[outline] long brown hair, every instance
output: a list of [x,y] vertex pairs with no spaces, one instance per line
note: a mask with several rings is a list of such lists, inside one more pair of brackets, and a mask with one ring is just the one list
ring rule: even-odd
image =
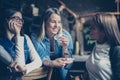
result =
[[105,32],[105,36],[109,44],[112,46],[120,45],[120,34],[118,26],[117,20],[115,16],[116,15],[106,14],[96,14],[93,18],[93,20],[95,23],[99,28],[99,29],[104,31]]

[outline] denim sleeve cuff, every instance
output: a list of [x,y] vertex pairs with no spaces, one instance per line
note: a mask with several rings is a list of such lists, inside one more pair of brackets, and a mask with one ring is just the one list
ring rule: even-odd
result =
[[49,56],[47,56],[43,58],[43,62],[45,60],[50,60]]

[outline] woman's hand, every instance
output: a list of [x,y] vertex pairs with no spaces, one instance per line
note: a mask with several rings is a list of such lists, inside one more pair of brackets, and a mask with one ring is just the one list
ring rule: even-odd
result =
[[73,62],[69,59],[71,58],[57,58],[57,59],[50,61],[52,60],[46,60],[42,63],[46,66],[49,67],[53,67],[60,68],[64,67],[68,64],[71,64]]
[[70,58],[60,58],[53,60],[52,63],[54,67],[66,67],[64,66],[71,63],[72,62],[68,59]]
[[26,66],[20,65],[20,64],[16,62],[12,64],[11,63],[10,68],[15,72],[26,72],[27,68],[26,70]]
[[69,42],[68,37],[66,35],[62,35],[60,38],[60,40],[62,43],[63,48],[66,49],[68,48]]
[[18,21],[10,20],[9,23],[9,30],[17,36],[21,35],[20,34],[21,28],[22,25],[17,22]]
[[54,67],[59,67],[57,68],[64,67],[66,65],[64,61],[65,61],[65,58],[59,58],[54,60],[53,59],[52,63]]

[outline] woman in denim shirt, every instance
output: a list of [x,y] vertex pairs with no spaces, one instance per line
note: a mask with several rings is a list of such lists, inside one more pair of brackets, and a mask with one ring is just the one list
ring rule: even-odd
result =
[[[58,9],[54,8],[51,8],[47,9],[42,17],[43,17],[42,20],[42,27],[41,25],[38,33],[32,33],[31,38],[34,45],[39,54],[42,59],[43,63],[43,65],[50,67],[54,67],[52,75],[52,80],[56,80],[60,79],[61,80],[66,80],[67,71],[69,70],[65,69],[65,67],[71,66],[66,64],[70,64],[72,62],[70,62],[68,57],[72,57],[73,45],[72,39],[71,36],[66,30],[62,29],[62,25],[61,21],[60,12],[59,13]],[[53,39],[55,38],[53,37],[57,35],[61,35],[60,36],[58,40]],[[61,76],[56,76],[56,75],[60,75]],[[57,42],[60,41],[60,43]],[[40,49],[43,48],[42,50]]]
[[[1,56],[0,56],[1,57],[5,59],[6,60],[4,63],[4,61],[0,59],[0,76],[3,75],[3,76],[8,75],[16,75],[18,73],[22,73],[22,75],[26,74],[37,68],[41,66],[42,64],[41,60],[32,43],[29,37],[28,36],[21,33],[21,29],[23,24],[23,21],[21,12],[14,9],[6,9],[8,10],[4,10],[4,12],[1,17],[1,18],[3,22],[0,24],[3,26],[0,26],[1,30],[2,30],[0,34],[0,46],[3,46],[1,47],[0,48],[2,49],[0,53],[0,55],[2,55],[3,52],[5,52],[3,56]],[[8,59],[5,58],[4,55],[6,55]],[[12,61],[7,61],[7,60],[11,60]],[[8,67],[10,68],[7,68]]]

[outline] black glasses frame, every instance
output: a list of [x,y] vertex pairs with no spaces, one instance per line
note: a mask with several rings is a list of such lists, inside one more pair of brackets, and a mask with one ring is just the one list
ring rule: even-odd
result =
[[12,16],[14,17],[9,18],[18,22],[22,22],[23,25],[24,21],[24,20],[17,16]]

